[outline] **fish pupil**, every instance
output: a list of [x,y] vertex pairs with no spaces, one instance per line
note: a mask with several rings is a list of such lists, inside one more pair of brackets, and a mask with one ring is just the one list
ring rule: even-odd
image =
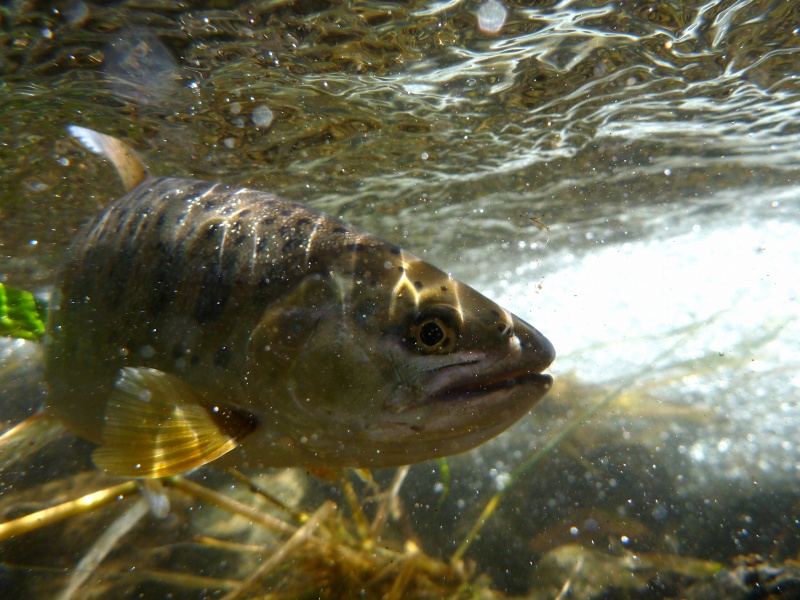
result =
[[421,326],[419,330],[419,341],[424,345],[428,347],[434,347],[441,342],[444,337],[444,332],[439,324],[435,321],[428,321]]

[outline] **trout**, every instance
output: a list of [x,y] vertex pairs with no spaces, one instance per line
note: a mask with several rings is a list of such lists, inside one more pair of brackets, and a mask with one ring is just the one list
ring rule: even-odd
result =
[[211,463],[247,467],[373,468],[409,464],[466,451],[502,432],[526,414],[550,389],[553,379],[543,372],[555,358],[553,346],[539,331],[451,276],[397,247],[336,218],[269,193],[207,181],[150,177],[142,161],[119,139],[74,125],[69,130],[87,149],[111,161],[128,189],[75,236],[53,298],[45,338],[46,410],[76,434],[99,445],[92,456],[96,466],[118,476],[154,479]]

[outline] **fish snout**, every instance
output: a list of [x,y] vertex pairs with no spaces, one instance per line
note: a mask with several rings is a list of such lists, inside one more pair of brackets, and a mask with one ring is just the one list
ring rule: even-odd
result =
[[524,358],[525,356],[525,361],[531,364],[531,369],[535,369],[536,372],[541,372],[548,368],[554,360],[556,356],[556,352],[552,344],[544,335],[531,325],[515,316],[512,316],[512,332],[511,339],[513,344],[515,339]]

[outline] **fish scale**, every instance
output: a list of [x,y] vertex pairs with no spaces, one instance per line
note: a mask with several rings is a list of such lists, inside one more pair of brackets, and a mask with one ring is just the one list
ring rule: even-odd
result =
[[406,464],[467,450],[502,431],[526,413],[550,389],[551,377],[542,373],[555,357],[552,346],[540,332],[466,285],[394,245],[324,213],[265,192],[218,183],[171,178],[149,179],[143,164],[122,141],[75,126],[70,130],[91,150],[109,158],[131,188],[74,237],[52,304],[47,332],[46,377],[49,388],[47,410],[81,436],[100,445],[93,456],[99,467],[129,477],[159,477],[214,461],[239,466],[373,467]]

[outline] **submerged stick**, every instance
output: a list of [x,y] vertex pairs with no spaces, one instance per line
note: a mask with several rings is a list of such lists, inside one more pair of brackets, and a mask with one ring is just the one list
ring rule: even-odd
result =
[[286,543],[282,546],[265,562],[241,583],[238,589],[234,590],[223,597],[222,600],[235,600],[242,597],[253,584],[267,576],[274,569],[296,548],[313,536],[315,529],[323,522],[337,506],[331,501],[326,501],[308,520],[303,526],[298,529]]
[[191,496],[209,501],[230,512],[241,516],[276,532],[286,535],[293,535],[298,529],[282,520],[260,511],[248,505],[228,497],[203,486],[177,476],[171,476],[163,479],[166,485],[176,488]]
[[391,508],[392,503],[396,501],[400,489],[411,467],[407,465],[398,468],[395,474],[391,484],[378,508],[376,515],[371,526],[371,533],[374,537],[381,533],[386,521]]
[[87,553],[76,566],[72,573],[72,580],[57,598],[59,600],[71,600],[82,586],[116,545],[148,512],[150,504],[147,498],[140,498],[137,502],[122,514],[96,541]]
[[61,422],[40,411],[19,424],[0,435],[0,471],[25,458],[36,452],[64,434],[66,429]]
[[34,531],[42,527],[76,515],[83,514],[128,494],[138,492],[138,484],[134,479],[103,490],[88,494],[80,498],[38,511],[34,513],[0,524],[0,541],[22,534]]

